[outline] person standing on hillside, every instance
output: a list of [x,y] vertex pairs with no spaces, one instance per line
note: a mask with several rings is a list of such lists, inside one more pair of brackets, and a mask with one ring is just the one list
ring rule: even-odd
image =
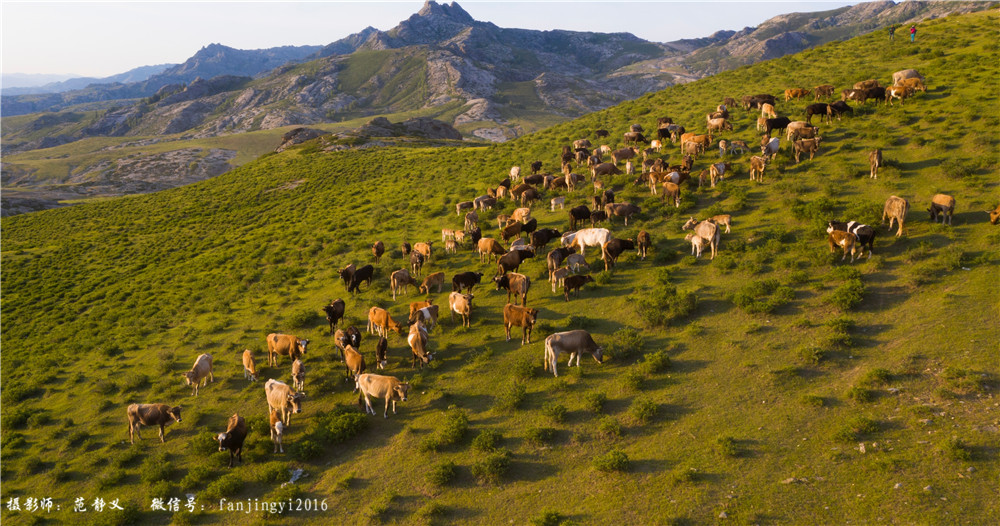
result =
[[915,42],[915,36],[917,32],[915,25],[911,25],[910,30],[911,42]]
[[894,33],[896,28],[894,24],[891,24],[888,29],[888,33],[890,41],[894,40]]

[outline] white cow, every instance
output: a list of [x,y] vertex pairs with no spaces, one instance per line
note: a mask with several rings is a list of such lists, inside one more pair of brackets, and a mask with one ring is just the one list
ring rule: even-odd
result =
[[406,401],[410,384],[402,382],[395,377],[372,374],[362,374],[357,377],[356,388],[360,391],[359,404],[364,400],[366,413],[374,415],[376,414],[371,404],[369,397],[384,398],[386,402],[384,414],[384,418],[387,418],[389,406],[391,401],[393,413],[396,414],[396,401]]
[[575,236],[571,242],[572,246],[578,247],[581,256],[585,254],[585,246],[596,246],[600,247],[611,240],[611,234],[609,230],[604,228],[586,228],[577,231]]

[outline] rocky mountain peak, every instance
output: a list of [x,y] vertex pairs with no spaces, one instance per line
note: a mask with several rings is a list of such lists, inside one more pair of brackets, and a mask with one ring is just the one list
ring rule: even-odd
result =
[[419,17],[432,18],[436,17],[449,19],[459,23],[468,24],[476,22],[456,1],[450,4],[439,4],[432,0],[427,0],[424,5],[413,17]]
[[428,0],[419,12],[411,16],[389,32],[390,37],[398,41],[397,47],[418,44],[430,44],[450,39],[477,22],[463,9],[457,3],[447,4],[438,4],[432,0]]

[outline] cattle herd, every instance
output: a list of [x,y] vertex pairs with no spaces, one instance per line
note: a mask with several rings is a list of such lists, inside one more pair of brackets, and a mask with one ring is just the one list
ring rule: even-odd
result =
[[[456,204],[456,214],[464,219],[461,229],[442,229],[442,241],[448,254],[467,246],[478,253],[481,264],[497,263],[492,279],[497,291],[507,291],[507,302],[501,311],[507,342],[514,327],[522,327],[522,344],[531,343],[531,333],[540,311],[527,306],[532,281],[518,268],[554,241],[560,245],[546,253],[546,266],[553,295],[561,288],[565,302],[594,280],[584,254],[589,246],[598,250],[605,270],[612,268],[621,254],[634,249],[643,261],[653,241],[644,229],[633,239],[618,239],[597,223],[613,224],[618,217],[626,225],[642,211],[638,205],[617,201],[611,178],[620,174],[635,176],[634,185],[647,185],[651,193],[679,208],[685,187],[715,185],[736,173],[737,163],[725,159],[750,153],[746,141],[722,138],[713,149],[714,133],[734,130],[728,114],[739,103],[728,96],[706,119],[706,134],[690,132],[667,116],[656,119],[656,139],[646,139],[643,127],[634,123],[622,136],[624,147],[595,146],[586,137],[562,148],[560,173],[541,173],[542,161],[532,162],[526,176],[517,165],[488,193]],[[827,122],[853,112],[847,100],[863,104],[870,100],[902,103],[918,90],[925,91],[924,77],[912,69],[893,73],[893,86],[883,88],[877,80],[865,80],[841,92],[841,101],[812,103],[806,107],[804,122],[777,115],[777,98],[768,94],[744,96],[740,104],[745,111],[761,111],[757,124],[761,154],[745,160],[751,181],[762,182],[767,168],[781,150],[781,138],[771,133],[784,131],[797,164],[806,153],[810,160],[819,152],[822,137],[810,119],[817,114]],[[428,299],[411,303],[406,324],[395,321],[387,310],[373,305],[368,312],[367,332],[380,338],[375,346],[375,368],[386,369],[389,331],[404,337],[411,350],[413,368],[421,368],[435,358],[428,348],[429,333],[438,322],[439,309],[430,294],[441,292],[447,278],[444,272],[435,272],[418,279],[434,255],[433,241],[401,244],[404,267],[391,273],[390,292],[394,300],[411,286]],[[330,332],[363,411],[375,415],[370,397],[385,399],[384,418],[397,401],[406,401],[410,386],[396,377],[369,373],[361,347],[362,332],[355,327],[337,328],[345,315],[346,303],[340,298],[323,307]],[[310,341],[293,335],[273,333],[266,336],[268,366],[277,367],[281,355],[290,358],[293,386],[268,378],[264,387],[275,453],[283,452],[282,438],[293,413],[301,413],[306,370],[303,361]],[[602,363],[603,350],[586,330],[574,330],[552,334],[544,340],[543,367],[556,375],[559,355],[569,354],[569,366],[586,352]],[[872,254],[876,228],[851,220],[828,222],[828,248],[854,258]],[[732,216],[722,214],[701,220],[691,217],[680,227],[697,258],[706,247],[714,260],[723,231],[730,234]],[[569,231],[539,227],[532,208],[548,190],[562,190],[565,194],[550,198],[549,214],[564,211],[575,190],[582,188],[589,178],[572,170],[586,165],[593,190],[588,202],[568,209]],[[470,327],[476,288],[486,273],[466,270],[452,276],[448,304],[452,323]],[[130,441],[143,425],[158,425],[161,442],[165,425],[181,421],[181,407],[164,404],[133,404],[127,407]],[[233,413],[224,432],[218,435],[219,451],[230,450],[230,468],[234,459],[241,460],[242,445],[248,431],[243,417]],[[369,263],[358,268],[352,263],[338,271],[348,294],[356,294],[363,283],[371,288],[375,270]],[[200,387],[213,379],[212,355],[201,354],[184,377],[196,397]],[[902,235],[910,204],[906,198],[891,195],[885,203],[882,222],[898,223],[897,237]],[[512,214],[497,214],[497,236],[484,238],[479,218],[505,198],[516,203]],[[951,225],[956,199],[937,193],[928,207],[931,220]],[[784,90],[785,102],[814,95],[814,101],[835,96],[833,85]],[[241,352],[245,378],[256,383],[259,374],[252,350]],[[722,158],[692,178],[695,159],[712,149]],[[666,139],[680,146],[681,164],[671,165],[661,153]],[[869,151],[870,178],[877,178],[883,159],[881,150]],[[379,265],[386,251],[382,240],[372,244],[373,260]],[[1000,207],[990,213],[990,223],[1000,223]],[[597,140],[611,135],[607,130],[595,130]]]

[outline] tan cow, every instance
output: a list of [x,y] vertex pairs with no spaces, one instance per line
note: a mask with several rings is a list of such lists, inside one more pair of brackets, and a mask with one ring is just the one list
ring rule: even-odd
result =
[[547,337],[544,344],[545,350],[543,366],[546,371],[550,369],[557,378],[557,362],[560,355],[567,352],[570,356],[567,366],[571,366],[575,356],[579,368],[580,358],[584,352],[591,354],[598,363],[603,363],[603,349],[595,343],[591,335],[586,330],[574,330],[552,334]]
[[531,219],[531,208],[517,208],[512,212],[511,217],[512,220],[521,222],[525,222]]
[[812,160],[814,156],[818,151],[819,145],[823,138],[819,136],[811,139],[802,139],[794,141],[793,145],[794,149],[794,157],[797,164],[800,160],[800,155],[803,153],[809,153],[809,159]]
[[725,233],[731,233],[731,214],[720,214],[714,216],[708,219],[717,225],[725,225]]
[[437,286],[437,292],[440,293],[445,280],[445,276],[444,272],[438,272],[426,276],[418,289],[420,293],[426,294],[430,294],[430,288]]
[[692,245],[692,255],[699,259],[702,254],[704,247],[709,241],[693,233],[688,233],[684,238],[684,240],[690,242]]
[[214,382],[214,377],[212,364],[213,360],[210,354],[205,353],[198,356],[191,370],[182,374],[186,381],[186,385],[193,386],[193,396],[197,396],[200,385],[206,385],[210,381]]
[[820,85],[813,88],[814,94],[814,100],[818,100],[821,96],[826,97],[833,97],[835,89],[834,85]]
[[709,166],[711,182],[711,187],[714,188],[717,181],[721,181],[725,177],[726,173],[730,171],[731,163],[715,163]]
[[181,423],[181,406],[172,407],[166,404],[130,404],[127,408],[127,416],[129,423],[129,427],[130,443],[134,444],[134,439],[137,435],[141,441],[140,427],[143,425],[159,425],[159,436],[161,443],[165,442],[164,435],[164,427],[169,424],[175,421]]
[[370,308],[368,315],[368,332],[378,334],[379,336],[386,337],[389,329],[393,330],[402,336],[403,332],[403,328],[395,322],[385,309],[376,306]]
[[750,160],[750,177],[751,181],[763,182],[763,177],[768,159],[764,156],[752,156]]
[[693,230],[695,234],[705,240],[710,244],[711,252],[712,261],[717,253],[719,241],[721,237],[718,227],[715,223],[709,220],[697,222],[694,217],[690,217],[688,221],[682,226],[682,230]]
[[306,353],[307,347],[310,340],[300,339],[292,335],[277,333],[270,333],[266,339],[268,350],[268,366],[277,366],[277,355],[283,355],[288,356],[294,361],[297,357]]
[[522,340],[521,344],[530,343],[531,332],[539,311],[534,308],[527,308],[507,303],[504,307],[503,312],[503,321],[505,329],[506,341],[510,341],[511,337],[511,328],[514,326],[519,326],[523,328]]
[[361,374],[356,381],[356,389],[360,391],[359,398],[359,407],[364,399],[366,413],[374,415],[376,414],[371,404],[369,397],[384,398],[386,402],[385,405],[384,418],[387,418],[390,403],[391,401],[393,413],[396,414],[396,401],[406,401],[409,388],[409,384],[401,381],[394,377],[372,374]]
[[432,248],[433,242],[419,242],[414,244],[413,249],[414,251],[422,254],[428,263],[431,259]]
[[952,225],[952,217],[954,210],[956,201],[952,196],[944,194],[936,194],[932,199],[931,207],[927,209],[930,213],[930,218],[932,222],[937,222],[937,216],[940,215],[941,219],[941,224],[945,224],[946,219],[948,225]]
[[784,91],[785,101],[787,101],[793,98],[797,100],[810,94],[812,90],[797,88],[793,89],[788,89]]
[[272,409],[269,411],[270,433],[270,437],[274,444],[274,448],[273,453],[283,452],[283,446],[282,442],[285,425],[281,420],[278,411]]
[[347,380],[350,381],[356,380],[357,376],[365,372],[366,368],[364,357],[357,349],[350,345],[346,346],[344,351],[347,374]]
[[242,358],[245,378],[255,383],[258,379],[258,375],[255,362],[252,351],[249,348],[243,351]]
[[843,253],[842,262],[849,252],[852,256],[851,263],[855,260],[857,237],[852,233],[839,230],[831,230],[828,235],[828,243],[831,252],[835,252],[837,247],[842,248]]
[[451,313],[452,322],[454,322],[455,313],[458,313],[462,318],[463,326],[471,326],[471,308],[474,295],[470,294],[464,294],[457,292],[452,292],[449,296],[449,306]]
[[870,178],[874,178],[877,179],[877,172],[879,167],[883,166],[883,159],[881,149],[877,149],[870,152],[868,156],[870,165]]
[[428,330],[419,320],[410,326],[407,342],[411,349],[412,357],[411,367],[415,367],[419,364],[421,369],[425,363],[432,361],[433,357],[427,350],[428,338]]
[[762,103],[761,106],[761,118],[777,118],[777,114],[773,105],[768,103]]
[[393,300],[396,300],[397,293],[401,294],[405,293],[405,289],[407,285],[418,286],[418,282],[409,273],[408,269],[400,269],[392,273],[390,279],[390,286]]
[[287,428],[290,423],[290,417],[292,413],[301,413],[302,405],[302,400],[305,396],[305,392],[297,392],[292,388],[284,383],[274,379],[269,379],[265,385],[265,394],[269,409],[268,410],[269,415],[273,411],[278,411],[281,416],[281,420]]
[[300,359],[296,359],[292,364],[292,369],[293,387],[298,391],[304,390],[304,381],[306,370],[305,366]]
[[891,229],[895,220],[898,224],[898,229],[895,237],[901,237],[904,229],[905,217],[909,209],[909,204],[906,199],[896,196],[890,196],[885,203],[882,219],[883,225],[888,217],[889,221],[889,231]]
[[492,262],[494,259],[504,255],[507,251],[502,244],[493,238],[481,238],[478,243],[478,250],[481,262]]

